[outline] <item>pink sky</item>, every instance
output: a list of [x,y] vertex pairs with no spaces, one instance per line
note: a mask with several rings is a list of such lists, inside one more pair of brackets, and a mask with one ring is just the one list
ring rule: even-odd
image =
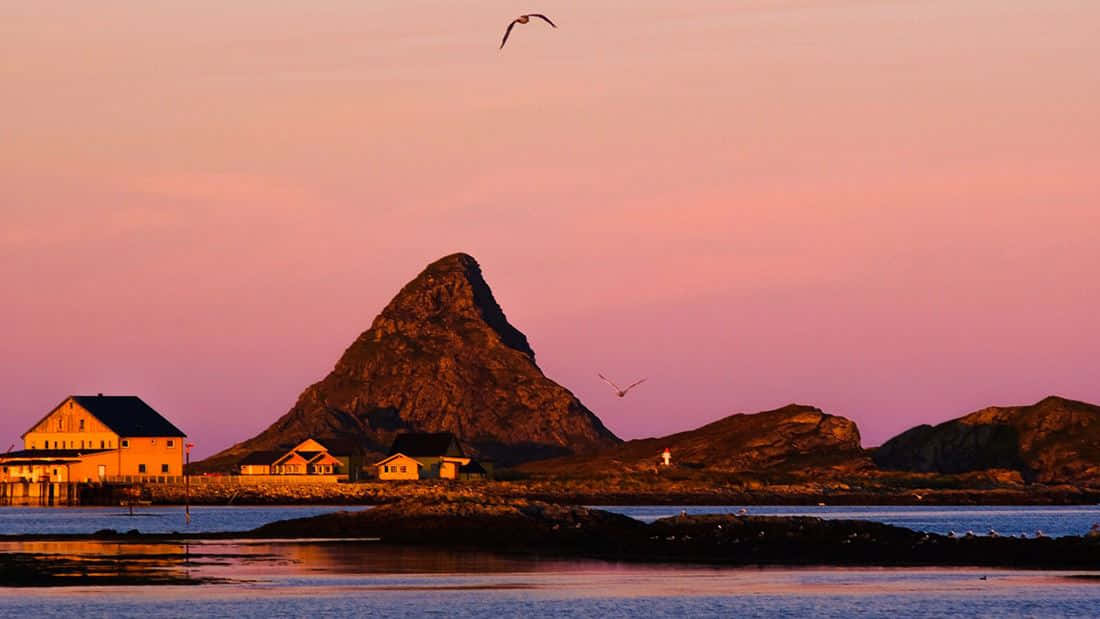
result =
[[[306,385],[322,377],[397,290],[431,260],[458,250],[476,256],[510,320],[528,335],[546,374],[571,389],[624,439],[673,432],[729,415],[803,402],[857,421],[869,446],[917,423],[942,421],[990,404],[1030,403],[1052,393],[1100,403],[1096,356],[1100,346],[1100,73],[1100,4],[1087,0],[705,0],[694,2],[572,0],[522,7],[500,0],[171,1],[106,0],[93,3],[0,3],[0,347],[0,439],[10,443],[68,393],[138,394],[192,435],[199,458],[256,433],[286,411]],[[561,27],[520,26],[502,53],[495,49],[508,19],[525,10],[544,10]],[[647,375],[648,382],[620,401],[594,376],[597,370],[624,381]]]

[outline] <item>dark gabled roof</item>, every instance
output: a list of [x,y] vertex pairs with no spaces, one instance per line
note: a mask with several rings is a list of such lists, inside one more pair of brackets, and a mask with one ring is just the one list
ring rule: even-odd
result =
[[[456,438],[452,433],[405,433],[397,436],[390,450],[389,455],[400,453],[410,457],[430,457],[446,455],[452,443],[458,445]],[[461,446],[457,446],[458,454],[462,453]]]
[[476,474],[487,475],[487,471],[476,461],[472,461],[469,463],[459,467],[459,474]]
[[36,449],[12,451],[0,454],[0,460],[16,458],[71,458],[115,450],[111,449],[92,449]]
[[330,455],[337,457],[346,457],[354,455],[361,455],[366,451],[360,441],[348,438],[330,438],[315,439],[327,449]]
[[139,398],[135,396],[72,396],[73,400],[88,411],[121,437],[185,437],[184,433]]
[[249,454],[245,458],[238,462],[238,466],[243,465],[270,465],[287,453],[285,451],[257,451]]

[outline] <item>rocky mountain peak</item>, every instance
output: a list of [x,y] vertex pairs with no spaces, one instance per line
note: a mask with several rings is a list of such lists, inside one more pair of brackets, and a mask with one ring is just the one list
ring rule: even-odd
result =
[[199,469],[227,468],[252,451],[270,449],[309,438],[357,442],[366,453],[385,454],[395,436],[403,432],[453,432],[471,455],[494,458],[504,464],[554,456],[590,453],[621,442],[571,393],[545,376],[535,363],[535,355],[525,335],[508,322],[474,258],[458,252],[433,262],[403,288],[345,352],[327,377],[305,389],[292,409],[261,433],[206,460]]
[[480,266],[472,256],[464,253],[455,253],[442,258],[430,264],[414,279],[405,285],[374,321],[369,332],[377,339],[396,334],[420,335],[429,330],[454,331],[470,326],[463,323],[472,322],[475,329],[485,325],[499,337],[500,343],[525,354],[533,361],[534,355],[525,335],[509,323],[482,274]]

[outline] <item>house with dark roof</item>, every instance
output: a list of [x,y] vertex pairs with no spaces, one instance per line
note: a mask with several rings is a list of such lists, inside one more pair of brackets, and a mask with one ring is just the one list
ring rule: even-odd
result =
[[[386,458],[376,463],[377,476],[381,480],[450,479],[471,479],[485,476],[485,469],[466,456],[457,438],[451,433],[403,433],[396,437]],[[461,474],[465,467],[466,475]]]
[[0,481],[58,482],[123,481],[174,481],[183,475],[185,434],[162,415],[136,396],[68,396],[22,435],[24,449],[0,454]]
[[257,451],[250,454],[238,463],[240,476],[277,476],[284,481],[291,477],[300,478],[307,475],[309,479],[316,480],[327,477],[331,481],[350,479],[357,479],[361,463],[361,459],[354,449],[342,442],[335,440],[323,442],[311,438],[291,447],[274,450]]

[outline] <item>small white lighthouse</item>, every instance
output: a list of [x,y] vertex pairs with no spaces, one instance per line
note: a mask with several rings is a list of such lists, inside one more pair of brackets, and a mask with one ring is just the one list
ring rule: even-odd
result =
[[664,466],[671,466],[671,452],[670,448],[666,447],[663,451],[661,455],[662,460]]

